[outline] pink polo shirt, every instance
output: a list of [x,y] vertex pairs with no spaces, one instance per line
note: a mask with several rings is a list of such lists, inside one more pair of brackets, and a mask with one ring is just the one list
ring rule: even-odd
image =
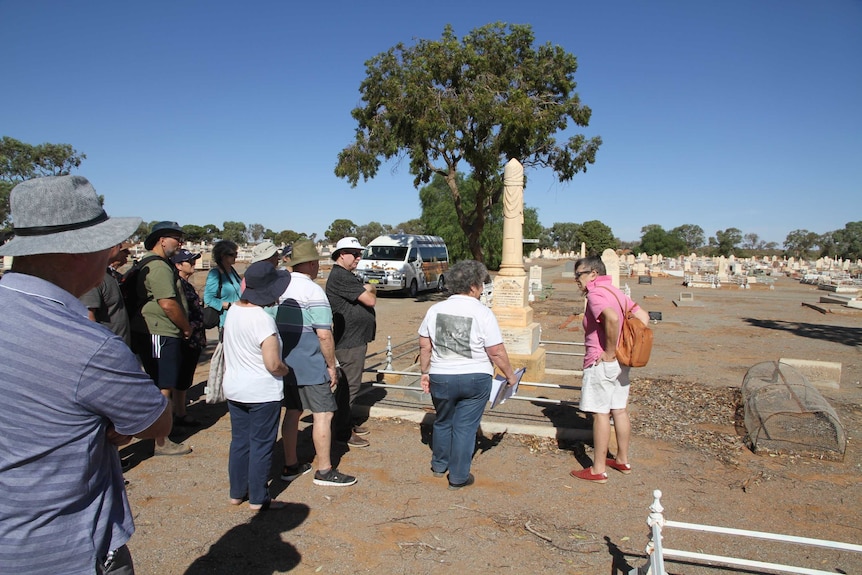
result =
[[[587,292],[586,301],[586,306],[583,323],[585,334],[585,347],[584,368],[591,366],[599,359],[605,348],[605,333],[600,314],[607,308],[612,306],[622,321],[623,316],[623,311],[620,304],[627,306],[634,311],[640,307],[618,289],[612,285],[612,278],[606,275],[597,277],[586,285]],[[612,292],[600,286],[607,286]],[[619,303],[614,296],[614,293],[619,299]],[[622,325],[620,320],[620,332]],[[619,339],[619,331],[616,338]]]

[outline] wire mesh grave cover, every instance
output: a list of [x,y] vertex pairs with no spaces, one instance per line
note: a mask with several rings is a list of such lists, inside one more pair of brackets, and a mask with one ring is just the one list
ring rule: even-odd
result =
[[846,434],[834,409],[796,368],[776,362],[764,362],[755,365],[747,372],[742,385],[742,397],[744,408],[744,421],[753,452],[767,451],[801,453],[842,459],[846,448]]

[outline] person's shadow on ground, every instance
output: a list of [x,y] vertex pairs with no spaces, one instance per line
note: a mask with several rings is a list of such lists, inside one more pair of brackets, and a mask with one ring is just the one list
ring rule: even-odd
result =
[[302,524],[309,515],[310,510],[307,505],[296,503],[288,503],[284,509],[257,512],[248,522],[231,529],[209,548],[207,554],[196,559],[185,572],[185,575],[232,575],[240,573],[244,575],[267,575],[293,570],[301,561],[302,556],[293,545],[282,540],[282,533],[292,530]]

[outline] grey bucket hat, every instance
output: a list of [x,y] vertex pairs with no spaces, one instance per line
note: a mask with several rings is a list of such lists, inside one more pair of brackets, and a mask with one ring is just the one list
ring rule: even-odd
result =
[[96,252],[116,246],[134,234],[141,222],[141,217],[109,218],[103,209],[95,190],[86,178],[76,175],[38,177],[20,183],[11,191],[10,199],[11,214],[13,221],[14,238],[0,248],[0,256],[23,256],[52,253],[78,254]]

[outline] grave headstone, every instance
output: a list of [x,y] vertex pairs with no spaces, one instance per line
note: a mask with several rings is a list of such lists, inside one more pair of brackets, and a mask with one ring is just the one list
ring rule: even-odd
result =
[[529,283],[532,291],[537,292],[541,292],[543,288],[542,281],[542,266],[535,265],[530,267]]
[[608,248],[603,251],[601,257],[606,269],[607,274],[611,277],[613,286],[619,288],[619,282],[620,262],[619,257],[614,250]]

